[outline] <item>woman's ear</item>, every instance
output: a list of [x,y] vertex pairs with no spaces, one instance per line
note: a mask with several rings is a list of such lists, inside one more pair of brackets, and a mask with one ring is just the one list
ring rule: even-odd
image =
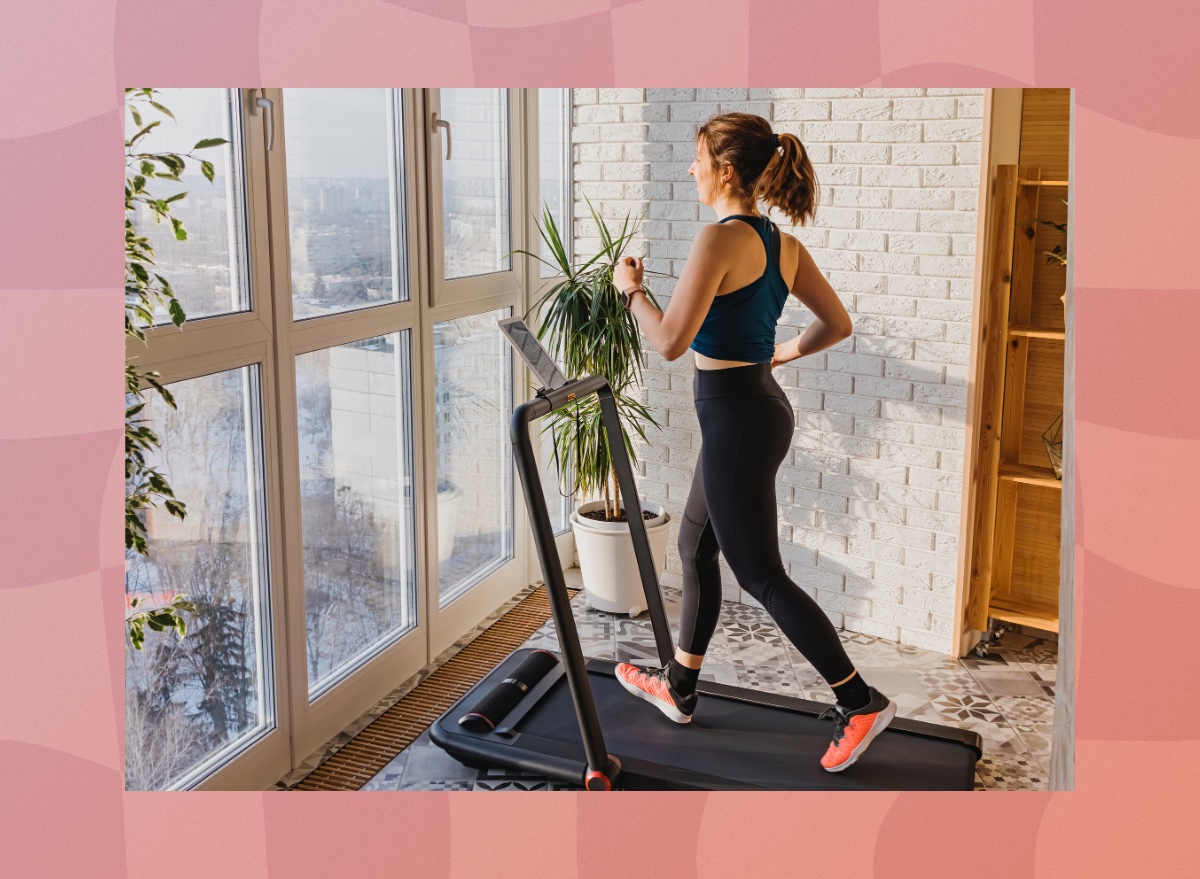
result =
[[732,188],[733,184],[734,172],[732,165],[728,164],[723,164],[721,168],[719,179],[723,189],[728,188]]

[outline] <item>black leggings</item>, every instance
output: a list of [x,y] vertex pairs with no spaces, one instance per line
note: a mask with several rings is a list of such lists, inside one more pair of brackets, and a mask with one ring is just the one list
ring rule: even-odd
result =
[[830,685],[838,683],[855,671],[830,620],[817,603],[786,575],[779,551],[775,486],[776,474],[790,446],[795,425],[790,402],[772,376],[768,363],[723,369],[694,371],[694,401],[703,440],[677,541],[684,571],[679,646],[686,653],[704,655],[719,619],[722,597],[718,552],[723,553],[738,583],[767,610],[784,634]]

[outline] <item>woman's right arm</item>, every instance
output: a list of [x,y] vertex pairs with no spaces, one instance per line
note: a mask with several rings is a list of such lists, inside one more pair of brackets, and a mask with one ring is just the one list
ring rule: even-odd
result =
[[[733,259],[732,239],[727,228],[717,224],[710,224],[701,228],[696,236],[665,313],[659,311],[645,296],[637,295],[629,303],[642,331],[665,360],[673,361],[685,353],[695,338]],[[618,265],[617,283],[619,287],[627,278],[630,270]]]
[[815,319],[797,338],[776,345],[776,352],[772,362],[773,367],[828,348],[853,334],[853,323],[836,292],[824,276],[803,244],[797,240],[798,254],[798,265],[790,292],[813,313]]

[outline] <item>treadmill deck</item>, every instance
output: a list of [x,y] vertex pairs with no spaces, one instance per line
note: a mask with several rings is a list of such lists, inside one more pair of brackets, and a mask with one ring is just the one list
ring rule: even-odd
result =
[[[697,709],[690,724],[675,724],[650,704],[627,693],[613,675],[614,662],[592,659],[586,664],[607,751],[623,765],[617,786],[628,789],[909,790],[972,790],[975,766],[982,752],[980,736],[974,732],[897,717],[854,765],[839,773],[826,772],[818,763],[832,739],[833,722],[817,720],[827,704],[700,681]],[[579,784],[585,763],[579,726],[561,663],[490,733],[465,731],[456,721],[472,703],[518,664],[528,650],[517,650],[436,722],[430,733],[436,743],[468,765],[496,765],[531,771]]]

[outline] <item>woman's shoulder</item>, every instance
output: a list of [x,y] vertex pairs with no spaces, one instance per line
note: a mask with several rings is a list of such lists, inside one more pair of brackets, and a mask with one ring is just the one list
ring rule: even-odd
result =
[[797,253],[807,252],[807,249],[799,237],[777,226],[780,232],[781,246],[784,252]]
[[746,231],[736,227],[742,224],[715,221],[701,225],[693,239],[694,245],[716,253],[731,252],[735,249]]

